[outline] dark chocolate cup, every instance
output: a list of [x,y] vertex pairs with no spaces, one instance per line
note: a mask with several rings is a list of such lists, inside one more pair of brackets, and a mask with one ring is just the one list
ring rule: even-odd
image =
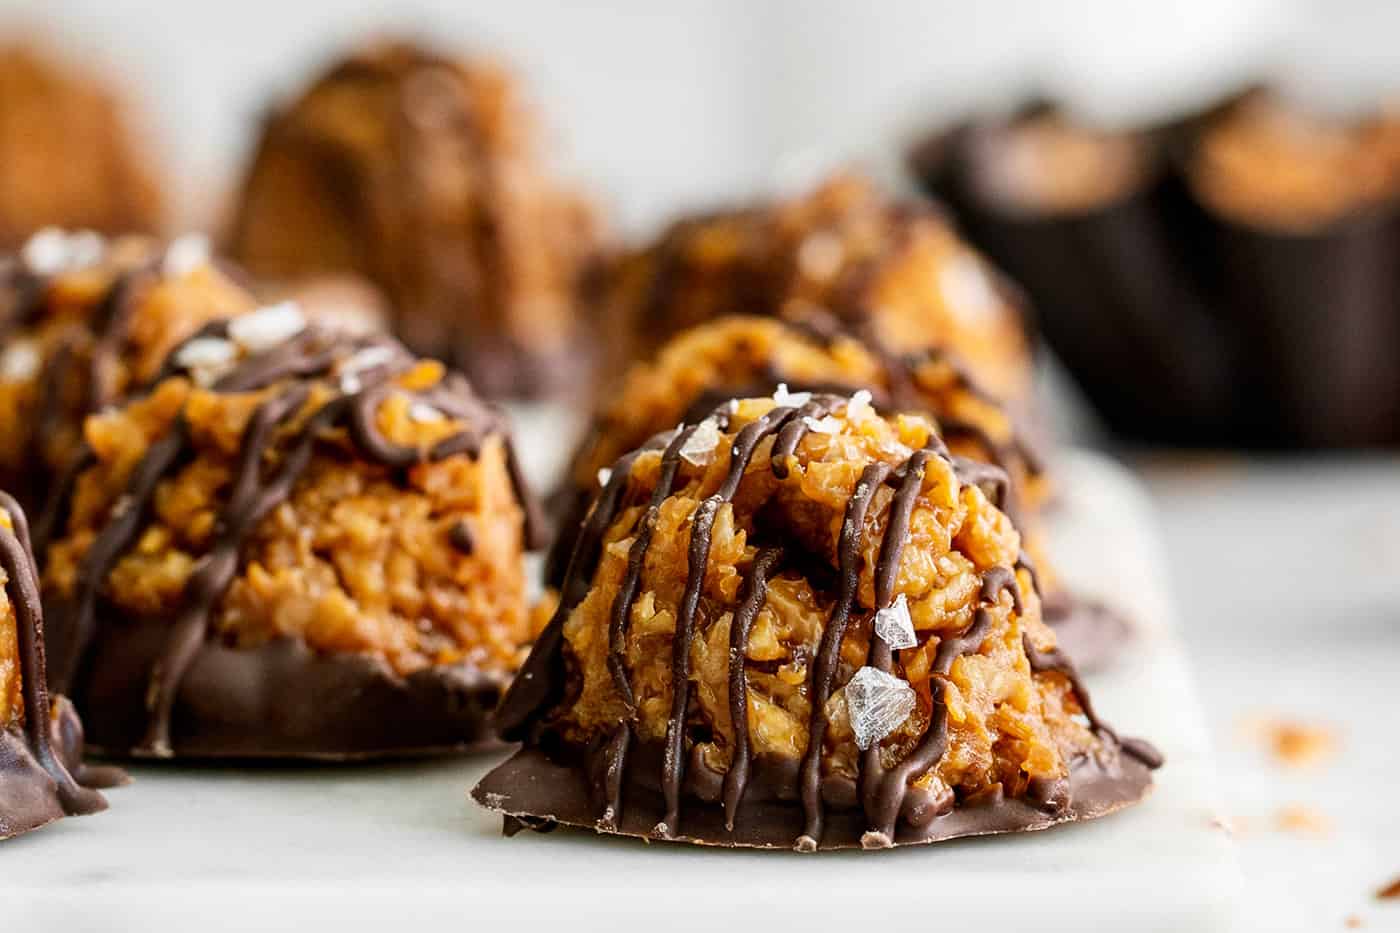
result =
[[1400,207],[1391,204],[1356,213],[1313,231],[1292,234],[1251,226],[1216,213],[1201,212],[1210,219],[1209,235],[1224,306],[1228,307],[1238,330],[1238,365],[1251,371],[1251,384],[1265,393],[1255,406],[1267,411],[1273,435],[1284,445],[1310,447],[1371,446],[1400,441],[1400,237]]
[[1031,213],[998,200],[984,180],[985,167],[1001,137],[998,126],[969,125],[922,146],[912,161],[924,189],[949,203],[972,240],[1028,292],[1036,311],[1039,329],[1114,431],[1129,438],[1187,444],[1214,444],[1229,440],[1239,420],[1235,403],[1237,381],[1230,369],[1225,330],[1196,284],[1186,244],[1193,242],[1177,182],[1163,170],[1118,200],[1092,210],[1058,214]]
[[[712,846],[791,850],[804,829],[803,806],[793,793],[770,793],[771,789],[786,788],[798,763],[774,766],[762,759],[755,760],[751,789],[740,805],[733,828],[728,828],[721,800],[722,775],[706,774],[688,782],[678,834],[659,836],[655,831],[667,809],[659,786],[632,778],[636,773],[659,774],[660,750],[639,747],[630,761],[617,824],[600,824],[599,787],[579,752],[562,749],[552,752],[528,745],[487,775],[471,793],[478,804],[504,814],[507,833],[524,826],[543,830],[562,825],[608,834]],[[1102,817],[1140,801],[1152,790],[1151,769],[1114,747],[1103,761],[1088,757],[1077,761],[1070,771],[1070,799],[1067,807],[1041,808],[1026,801],[997,795],[984,800],[964,802],[915,826],[901,820],[893,846],[917,845],[972,836],[1043,830],[1060,824]],[[840,800],[829,802],[819,851],[860,848],[870,826],[858,805],[854,807],[855,787],[838,788],[827,780],[822,796]]]
[[[463,665],[438,666],[401,677],[383,661],[352,653],[316,653],[298,639],[280,639],[255,648],[232,648],[212,640],[203,644],[181,683],[170,721],[170,757],[178,759],[295,759],[341,761],[434,755],[480,750],[498,745],[490,718],[509,678],[478,672]],[[165,649],[169,633],[168,620],[109,620],[101,622],[70,691],[86,726],[88,748],[110,757],[145,757],[142,748],[151,717],[146,696],[151,673]]]

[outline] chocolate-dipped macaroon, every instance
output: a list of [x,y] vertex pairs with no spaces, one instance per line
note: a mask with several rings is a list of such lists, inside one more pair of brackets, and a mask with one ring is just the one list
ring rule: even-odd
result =
[[804,195],[679,220],[649,247],[619,258],[607,277],[603,313],[621,339],[617,344],[619,364],[652,357],[661,344],[678,332],[724,314],[741,313],[801,318],[816,310],[833,315],[868,340],[897,353],[937,346],[955,353],[987,388],[1008,400],[1025,400],[1030,388],[1029,351],[1020,301],[1015,291],[964,242],[942,216],[928,206],[896,201],[860,175],[836,175]]
[[52,665],[87,720],[90,742],[110,754],[159,757],[344,759],[456,751],[490,741],[489,715],[531,637],[521,556],[533,522],[504,418],[440,363],[416,358],[389,337],[357,336],[306,324],[293,306],[277,306],[207,327],[173,352],[164,378],[142,397],[87,419],[85,467],[59,505],[44,572],[45,593],[53,608],[50,640]]
[[126,105],[108,79],[34,44],[10,42],[0,45],[0,250],[14,250],[41,227],[56,226],[91,229],[108,235],[133,232],[154,233],[161,227],[162,199],[151,165],[151,150],[139,137],[146,128],[132,125]]
[[24,833],[66,816],[90,814],[106,809],[107,803],[97,789],[125,781],[125,775],[113,768],[90,768],[83,766],[83,730],[73,706],[65,698],[50,696],[46,675],[43,612],[26,516],[15,499],[0,492],[0,841]]
[[897,354],[869,344],[832,316],[815,314],[790,320],[731,315],[681,333],[662,347],[653,361],[636,363],[628,370],[617,392],[598,408],[553,503],[559,529],[546,560],[545,582],[561,586],[573,547],[599,483],[598,476],[617,459],[671,425],[703,417],[715,405],[729,398],[772,394],[776,401],[802,404],[813,392],[870,393],[877,411],[919,413],[932,419],[953,453],[994,464],[1005,471],[1010,482],[1002,506],[1026,536],[1025,549],[1036,564],[1045,594],[1045,618],[1056,627],[1060,643],[1082,669],[1098,666],[1113,658],[1128,640],[1132,628],[1118,613],[1065,592],[1046,553],[1041,514],[1051,485],[1043,459],[1003,403],[986,390],[954,353],[936,347]]
[[726,403],[701,420],[659,436],[613,464],[573,554],[559,606],[503,702],[497,718],[504,734],[525,746],[475,787],[476,800],[507,815],[507,829],[558,823],[653,839],[810,850],[856,846],[879,848],[978,834],[1036,829],[1104,815],[1142,799],[1161,757],[1140,740],[1121,740],[1100,718],[1041,616],[1036,574],[1022,560],[1020,535],[996,504],[1008,483],[1002,470],[950,454],[930,421],[914,416],[881,417],[863,398],[814,395],[799,405],[752,398]]
[[33,236],[0,270],[0,468],[0,477],[33,513],[42,506],[53,480],[67,469],[80,445],[84,417],[141,389],[158,374],[171,349],[210,321],[256,308],[257,300],[240,282],[237,273],[210,257],[207,240],[197,235],[182,237],[167,245],[142,237],[105,238],[91,232],[68,232],[52,227]]
[[409,42],[381,41],[357,51],[324,73],[303,93],[268,117],[240,194],[229,241],[230,252],[256,276],[283,281],[357,273],[385,292],[393,309],[395,331],[411,349],[456,364],[489,396],[544,396],[573,385],[587,372],[578,296],[596,244],[590,208],[547,175],[531,113],[514,78],[497,64],[481,59],[455,59]]

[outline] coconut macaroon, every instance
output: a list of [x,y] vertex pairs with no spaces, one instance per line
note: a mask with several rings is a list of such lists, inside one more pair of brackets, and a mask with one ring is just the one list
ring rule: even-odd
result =
[[420,360],[387,337],[355,336],[306,324],[293,306],[279,306],[208,326],[173,352],[167,376],[139,399],[87,419],[85,465],[61,500],[43,579],[55,610],[50,642],[54,667],[83,712],[93,744],[110,753],[144,756],[348,758],[457,750],[488,739],[488,715],[531,638],[521,554],[532,531],[531,507],[502,416],[438,362]]
[[33,44],[10,42],[0,46],[0,249],[15,249],[31,234],[49,225],[88,228],[108,234],[157,231],[161,225],[162,197],[149,164],[151,155],[130,120],[125,103],[113,91],[111,81]]
[[106,809],[106,801],[96,788],[125,781],[125,776],[115,769],[83,767],[83,729],[70,702],[49,694],[44,655],[44,623],[36,569],[24,510],[11,496],[0,491],[0,841],[31,830],[66,816],[89,814]]
[[405,41],[379,41],[358,50],[321,75],[298,98],[277,109],[267,120],[240,194],[229,240],[231,254],[259,277],[287,282],[327,276],[362,275],[385,293],[392,308],[395,331],[414,351],[456,364],[488,395],[545,395],[577,381],[589,356],[579,350],[578,292],[596,245],[595,219],[584,201],[549,177],[532,114],[515,78],[497,63],[483,59],[456,59]]
[[0,435],[0,482],[6,483],[32,509],[42,503],[52,478],[68,467],[79,444],[83,417],[138,390],[155,378],[171,349],[210,321],[256,308],[257,301],[228,268],[211,259],[207,240],[194,234],[165,245],[143,237],[105,238],[91,231],[69,232],[51,227],[34,235],[0,270]]
[[1002,278],[928,205],[894,201],[859,175],[837,175],[805,195],[735,210],[685,218],[672,225],[654,244],[619,259],[606,280],[603,315],[622,338],[617,345],[626,359],[650,359],[662,342],[682,330],[724,314],[739,313],[792,317],[824,310],[869,340],[896,352],[938,347],[958,355],[988,389],[1007,399],[1024,399],[1030,384],[1029,348],[1018,298]]
[[964,835],[1034,829],[1104,815],[1142,798],[1161,759],[1148,744],[1119,738],[1101,719],[1042,619],[1035,573],[1023,562],[1020,535],[994,502],[1007,479],[1000,469],[950,454],[931,421],[915,416],[881,417],[865,398],[815,394],[807,400],[747,399],[726,403],[704,418],[659,436],[612,465],[575,548],[559,606],[497,713],[503,734],[526,745],[474,789],[476,800],[507,815],[507,828],[560,822],[605,832],[712,844],[813,849],[929,842]]

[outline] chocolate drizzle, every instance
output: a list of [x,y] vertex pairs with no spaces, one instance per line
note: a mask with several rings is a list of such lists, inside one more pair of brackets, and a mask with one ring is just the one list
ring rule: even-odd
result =
[[[172,757],[171,720],[182,681],[209,638],[209,619],[241,568],[243,544],[265,516],[289,497],[311,459],[316,443],[331,429],[342,423],[360,455],[395,470],[464,453],[476,457],[486,436],[504,434],[505,424],[493,409],[476,399],[466,381],[454,376],[418,394],[397,385],[393,379],[413,365],[413,358],[388,338],[360,337],[309,327],[294,339],[249,358],[213,384],[213,391],[223,393],[274,390],[256,409],[245,427],[229,496],[215,523],[212,545],[187,579],[177,618],[170,626],[147,681],[145,737],[130,751],[143,756]],[[166,434],[152,444],[133,471],[106,524],[84,556],[62,629],[69,636],[60,660],[66,683],[88,681],[84,665],[92,661],[97,605],[109,573],[136,538],[150,510],[158,485],[192,455],[189,431],[181,413]],[[465,425],[427,450],[400,445],[383,436],[375,421],[378,406],[390,392],[402,393]],[[380,351],[387,362],[340,378],[340,390],[308,414],[304,412],[312,396],[313,380],[334,378],[337,366],[366,350]],[[510,469],[516,494],[530,516],[532,500],[514,468]],[[196,336],[226,335],[226,325],[215,323]],[[67,505],[53,502],[50,512],[61,516]],[[91,463],[90,450],[79,459]]]
[[[43,614],[26,516],[16,500],[0,491],[0,507],[9,515],[10,527],[0,527],[0,566],[6,574],[5,589],[14,613],[23,713],[22,733],[24,749],[51,783],[61,814],[41,814],[40,793],[19,798],[20,813],[0,812],[0,838],[48,821],[58,815],[91,814],[107,808],[103,795],[79,782],[70,768],[80,768],[80,748],[74,761],[55,742],[55,724],[73,728],[63,721],[65,710],[52,717],[46,673]],[[0,771],[19,771],[20,765],[6,749],[0,749]],[[11,803],[1,793],[0,805]],[[106,771],[95,777],[111,777]],[[9,730],[0,727],[0,737]],[[4,790],[5,780],[0,780],[0,790]],[[0,778],[14,778],[0,772]]]
[[[607,662],[610,677],[628,712],[623,723],[589,753],[602,761],[586,766],[603,798],[598,829],[616,832],[628,815],[622,810],[637,709],[625,661],[627,624],[659,512],[673,491],[681,449],[696,429],[694,425],[658,436],[614,465],[576,540],[557,611],[498,710],[498,723],[504,737],[549,748],[549,711],[561,700],[566,676],[562,627],[588,591],[600,559],[602,537],[624,507],[631,471],[641,452],[662,450],[658,478],[635,528],[625,571],[610,611]],[[846,505],[837,546],[838,593],[809,674],[811,709],[806,748],[798,768],[790,773],[804,816],[795,847],[806,852],[822,847],[831,776],[821,774],[827,716],[841,645],[855,608],[868,513],[880,488],[894,484],[875,573],[875,612],[891,605],[903,553],[911,538],[910,522],[930,463],[936,457],[950,466],[960,484],[982,486],[993,501],[1004,500],[1010,483],[1001,469],[950,455],[938,435],[897,468],[880,460],[866,465]],[[690,701],[690,656],[716,515],[734,496],[761,441],[771,437],[771,471],[786,478],[796,449],[809,429],[806,419],[834,413],[848,402],[842,397],[822,394],[798,408],[778,405],[734,434],[726,473],[718,488],[699,502],[691,516],[686,579],[671,643],[671,704],[659,765],[662,818],[649,832],[664,838],[681,837],[681,793],[711,780],[703,774],[687,782],[685,732]],[[957,658],[979,650],[994,621],[993,609],[1009,594],[1011,612],[1025,611],[1015,570],[994,566],[983,574],[979,603],[966,630],[939,641],[933,663],[933,706],[928,727],[918,745],[894,768],[884,769],[878,745],[863,753],[855,803],[864,810],[867,827],[860,844],[876,848],[894,844],[899,818],[921,827],[953,806],[952,795],[937,800],[909,783],[935,766],[947,748],[947,679]],[[733,833],[754,768],[748,742],[746,659],[748,636],[765,602],[769,580],[787,558],[782,547],[762,547],[751,562],[729,632],[729,711],[735,742],[731,762],[713,795],[723,801],[724,826]],[[1085,689],[1062,654],[1036,654],[1026,641],[1033,671],[1066,675],[1094,732],[1151,768],[1161,763],[1118,736],[1097,718]],[[1032,800],[1061,815],[1070,813],[1069,779],[1027,793]],[[873,633],[866,663],[888,672],[894,664],[891,649]],[[710,414],[727,431],[733,408],[726,403]],[[766,764],[767,783],[785,769]],[[1024,565],[1036,591],[1040,585],[1027,560]]]

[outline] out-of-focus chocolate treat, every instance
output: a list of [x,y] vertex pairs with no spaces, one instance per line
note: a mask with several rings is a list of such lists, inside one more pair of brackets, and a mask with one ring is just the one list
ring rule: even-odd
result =
[[1040,329],[1111,426],[1127,437],[1210,443],[1226,440],[1232,423],[1235,391],[1219,327],[1181,249],[1190,219],[1170,205],[1181,202],[1156,138],[1150,133],[1104,131],[1081,126],[1053,108],[1038,104],[1011,118],[968,123],[929,139],[914,155],[915,168],[924,184],[952,207],[972,239],[1029,292]]
[[107,803],[96,788],[123,782],[126,776],[113,768],[86,768],[83,764],[83,731],[72,704],[49,693],[45,667],[43,610],[26,517],[18,503],[7,494],[0,493],[0,628],[0,841],[34,829],[66,816],[89,814],[106,809]]
[[38,230],[51,225],[89,229],[106,234],[158,231],[161,225],[161,195],[150,166],[151,153],[128,118],[124,103],[109,80],[35,45],[11,42],[0,45],[0,249],[12,251]]
[[941,214],[927,206],[893,200],[864,177],[838,174],[804,195],[678,220],[652,245],[618,258],[605,280],[603,317],[618,335],[616,375],[628,361],[651,358],[663,342],[685,329],[725,314],[742,313],[794,318],[824,311],[869,342],[899,352],[938,347],[956,354],[982,383],[1005,400],[1026,399],[1030,386],[1029,350],[1018,293],[957,236]]
[[1248,374],[1274,433],[1286,442],[1314,447],[1400,442],[1400,219],[1400,120],[1376,118],[1344,121],[1304,112],[1268,95],[1249,95],[1208,121],[1183,162],[1187,181],[1204,217],[1215,266],[1206,271],[1218,282],[1219,300],[1238,331],[1237,366]]
[[1048,339],[1111,426],[1129,438],[1159,442],[1235,446],[1322,446],[1391,443],[1400,437],[1400,293],[1393,259],[1400,239],[1400,124],[1392,119],[1335,120],[1316,117],[1256,90],[1166,126],[1113,131],[1086,125],[1049,106],[1037,105],[1010,119],[974,121],[932,137],[913,152],[910,164],[927,189],[951,205],[975,241],[1028,290]]
[[166,245],[141,237],[104,238],[91,232],[70,233],[52,227],[36,234],[0,268],[0,459],[0,479],[32,513],[41,507],[54,480],[65,472],[81,444],[82,420],[89,414],[121,400],[154,379],[171,349],[210,321],[255,308],[257,302],[233,270],[210,257],[207,240],[193,234]]
[[[82,470],[54,504],[43,581],[51,612],[49,647],[54,672],[85,716],[91,744],[110,754],[148,757],[297,758],[343,759],[456,751],[491,741],[489,715],[531,638],[521,554],[535,519],[502,416],[440,363],[416,358],[391,338],[352,335],[308,324],[295,306],[285,303],[209,325],[175,349],[160,380],[144,395],[87,419]],[[467,551],[458,544],[464,526],[473,545]]]
[[456,60],[406,42],[379,42],[350,55],[267,119],[239,199],[230,239],[230,252],[256,276],[286,282],[312,277],[358,275],[372,281],[391,301],[395,331],[412,350],[459,365],[486,395],[543,395],[577,385],[590,356],[580,315],[580,293],[595,253],[596,225],[587,204],[546,175],[531,114],[513,77],[498,65],[482,59]]
[[931,422],[917,416],[882,417],[864,396],[813,394],[807,398],[730,400],[705,416],[656,437],[613,463],[577,540],[556,612],[497,712],[503,735],[525,746],[474,788],[475,800],[507,816],[507,828],[559,823],[645,838],[808,851],[855,846],[873,849],[979,834],[1037,829],[1104,815],[1142,799],[1162,758],[1144,742],[1121,739],[1099,718],[1077,676],[1041,619],[1040,594],[1014,525],[998,505],[1011,483],[999,468],[950,453]]

